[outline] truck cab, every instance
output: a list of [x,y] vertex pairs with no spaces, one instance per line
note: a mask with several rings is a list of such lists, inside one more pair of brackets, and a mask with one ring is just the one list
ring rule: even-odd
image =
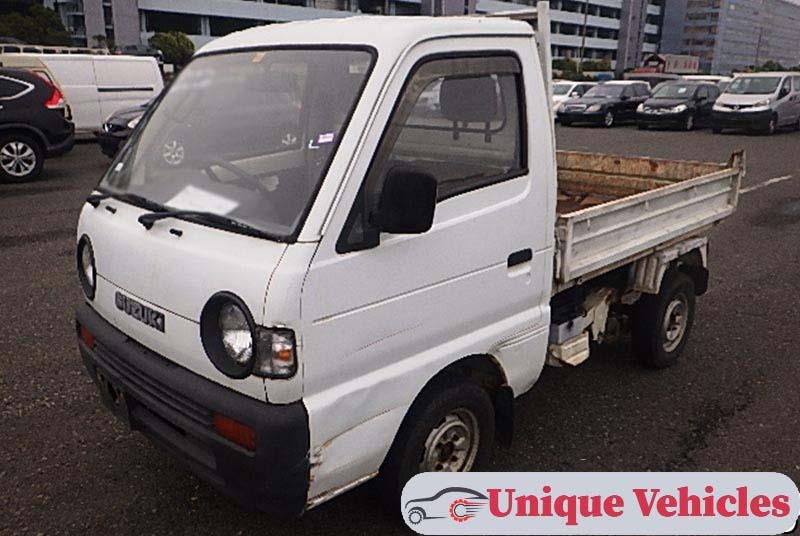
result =
[[[557,174],[550,96],[531,25],[503,18],[356,17],[268,26],[235,33],[204,46],[147,114],[82,209],[77,236],[77,264],[85,299],[76,312],[80,353],[107,406],[132,426],[187,462],[197,474],[246,505],[282,516],[298,514],[378,475],[389,496],[398,497],[406,480],[420,471],[469,471],[485,464],[494,441],[510,442],[514,398],[531,389],[549,357],[578,362],[589,330],[606,319],[597,307],[611,302],[612,293],[586,292],[582,282],[602,274],[611,281],[632,262],[660,251],[652,236],[606,261],[568,237],[588,240],[585,211],[563,220],[568,251],[557,267]],[[669,247],[678,248],[684,233],[706,228],[732,211],[727,202],[740,176],[724,166],[710,167],[719,206],[692,228],[670,227]],[[551,302],[562,294],[596,301],[579,309],[581,329],[551,323]],[[702,276],[704,243],[696,238],[693,247],[651,258],[656,275],[694,252]],[[660,277],[654,275],[647,292],[659,292]],[[559,299],[560,323],[569,308]]]

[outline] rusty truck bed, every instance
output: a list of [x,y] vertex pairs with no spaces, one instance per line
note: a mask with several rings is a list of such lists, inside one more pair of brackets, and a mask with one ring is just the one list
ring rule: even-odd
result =
[[648,255],[659,248],[685,238],[702,235],[713,225],[731,214],[737,205],[740,182],[744,174],[744,153],[734,153],[727,163],[710,163],[636,157],[626,157],[566,151],[557,151],[558,190],[556,233],[557,249],[555,275],[557,289],[594,277],[626,263]]

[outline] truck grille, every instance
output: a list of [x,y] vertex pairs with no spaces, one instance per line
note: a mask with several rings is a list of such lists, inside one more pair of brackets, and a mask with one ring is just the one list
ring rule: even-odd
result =
[[98,363],[122,380],[132,396],[140,403],[146,406],[153,406],[159,403],[176,413],[206,428],[211,428],[213,424],[213,419],[211,411],[186,398],[155,379],[136,369],[121,359],[106,347],[98,339],[95,351]]

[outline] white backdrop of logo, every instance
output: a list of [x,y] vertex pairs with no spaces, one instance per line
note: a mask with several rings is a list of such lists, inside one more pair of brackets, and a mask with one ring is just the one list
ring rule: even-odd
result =
[[400,508],[404,519],[410,528],[422,534],[692,534],[762,535],[781,534],[792,530],[800,513],[800,498],[795,482],[781,473],[594,473],[423,473],[412,478],[403,490]]

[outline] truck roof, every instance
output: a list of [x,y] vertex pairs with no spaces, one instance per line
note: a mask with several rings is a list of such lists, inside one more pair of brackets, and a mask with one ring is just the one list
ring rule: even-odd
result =
[[269,46],[292,45],[364,45],[373,47],[379,51],[401,50],[414,43],[434,38],[483,35],[532,36],[534,32],[528,23],[499,17],[495,18],[472,16],[455,17],[395,16],[371,16],[367,15],[333,19],[320,19],[285,23],[256,27],[232,33],[211,42],[199,49],[197,55],[228,50]]

